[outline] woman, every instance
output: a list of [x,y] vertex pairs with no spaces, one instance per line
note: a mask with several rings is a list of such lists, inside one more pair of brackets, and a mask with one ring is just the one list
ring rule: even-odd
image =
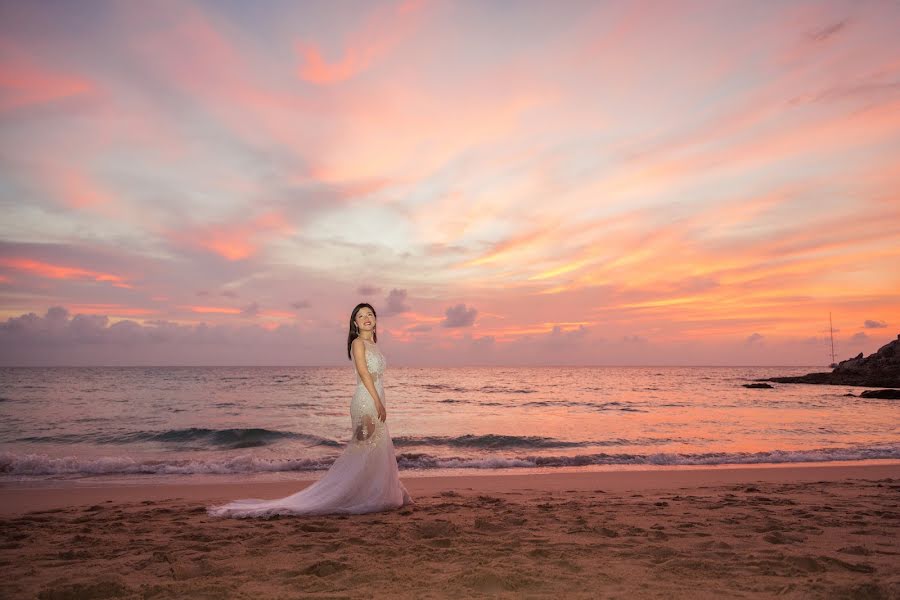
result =
[[288,497],[273,500],[255,499],[236,500],[225,505],[206,508],[209,516],[252,517],[266,517],[277,515],[359,514],[393,509],[413,502],[404,485],[400,482],[393,444],[386,423],[383,382],[386,361],[377,346],[376,313],[368,302],[356,305],[351,315],[348,339],[348,358],[352,359],[355,365],[357,385],[350,407],[352,436],[343,452],[321,478],[306,488]]

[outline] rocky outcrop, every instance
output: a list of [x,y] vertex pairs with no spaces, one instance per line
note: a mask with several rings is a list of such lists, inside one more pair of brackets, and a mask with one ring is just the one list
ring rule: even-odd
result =
[[863,391],[860,395],[860,397],[865,398],[890,399],[900,399],[900,390],[896,389],[882,389],[878,390],[869,390]]
[[861,353],[856,357],[841,362],[834,368],[832,372],[812,373],[806,375],[790,377],[774,377],[757,380],[784,383],[796,383],[842,385],[895,388],[900,387],[900,334],[896,339],[883,346],[876,352],[866,357]]
[[773,389],[773,386],[767,383],[752,383],[748,384],[743,384],[743,387],[747,388],[756,389]]

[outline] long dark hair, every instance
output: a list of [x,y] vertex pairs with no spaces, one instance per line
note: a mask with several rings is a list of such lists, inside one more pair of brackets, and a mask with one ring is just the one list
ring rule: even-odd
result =
[[[354,308],[350,317],[348,338],[347,345],[347,349],[348,359],[352,360],[351,351],[351,345],[354,339],[358,338],[358,330],[355,326],[355,318],[359,310],[364,307],[368,307],[372,312],[374,317],[377,319],[377,315],[375,309],[368,303],[360,303]],[[377,343],[377,331],[373,327],[373,341]]]

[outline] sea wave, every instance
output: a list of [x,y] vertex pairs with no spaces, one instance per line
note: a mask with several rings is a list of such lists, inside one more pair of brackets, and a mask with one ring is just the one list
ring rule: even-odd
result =
[[441,446],[479,448],[491,450],[521,448],[525,449],[558,448],[606,446],[649,445],[667,444],[682,441],[669,438],[644,438],[637,440],[632,440],[621,438],[591,441],[573,441],[541,436],[519,436],[496,434],[489,434],[479,435],[467,434],[459,436],[443,436],[397,437],[393,439],[394,446]]
[[752,453],[682,453],[618,454],[600,453],[566,456],[518,456],[510,457],[494,456],[474,458],[468,457],[438,457],[423,453],[406,453],[398,455],[398,466],[402,469],[448,469],[471,468],[499,469],[521,467],[570,467],[620,465],[707,465],[796,463],[846,461],[878,459],[900,459],[900,444],[882,446],[788,451],[776,450]]
[[219,429],[197,428],[185,428],[159,431],[138,431],[122,433],[108,433],[62,434],[47,436],[32,436],[20,438],[12,441],[18,442],[64,444],[79,444],[83,443],[102,444],[118,444],[159,443],[168,445],[187,446],[214,449],[236,449],[266,446],[287,440],[303,441],[307,446],[324,446],[339,447],[343,445],[339,442],[310,434],[261,428],[233,428]]
[[[634,403],[614,401],[604,402],[568,401],[563,400],[559,401],[555,400],[543,400],[539,401],[524,402],[522,406],[545,407],[557,408],[564,407],[585,407],[592,410],[605,411],[641,412],[650,412],[634,407]],[[681,406],[679,403],[673,406]]]
[[[880,459],[900,459],[900,444],[879,445],[809,450],[775,450],[751,453],[742,452],[617,454],[599,453],[567,456],[500,455],[494,454],[478,457],[438,456],[426,453],[403,452],[397,455],[398,467],[402,470],[466,469],[502,469],[526,467],[558,467],[616,465],[710,465],[823,462]],[[53,457],[42,454],[20,454],[4,452],[0,454],[0,472],[3,476],[116,475],[154,474],[159,475],[229,474],[318,471],[329,468],[336,457],[286,459],[264,458],[249,454],[229,457],[200,459],[138,460],[127,456],[87,457]]]
[[446,384],[424,383],[419,386],[431,392],[440,393],[448,392],[465,393],[470,392],[493,393],[518,394],[524,394],[535,393],[537,390],[529,388],[518,388],[499,385],[486,385],[469,389],[453,385]]

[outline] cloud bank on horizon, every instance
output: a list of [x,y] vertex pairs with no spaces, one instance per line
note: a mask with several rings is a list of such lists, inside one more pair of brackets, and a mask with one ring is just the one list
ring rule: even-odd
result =
[[421,1],[245,4],[202,1],[140,4],[91,0],[77,4],[3,3],[0,12],[0,364],[346,364],[345,338],[351,309],[361,300],[373,303],[391,364],[827,364],[830,360],[828,313],[833,313],[838,359],[876,349],[900,331],[900,45],[895,34],[900,5],[890,2],[626,2],[516,3],[515,8],[476,2]]

